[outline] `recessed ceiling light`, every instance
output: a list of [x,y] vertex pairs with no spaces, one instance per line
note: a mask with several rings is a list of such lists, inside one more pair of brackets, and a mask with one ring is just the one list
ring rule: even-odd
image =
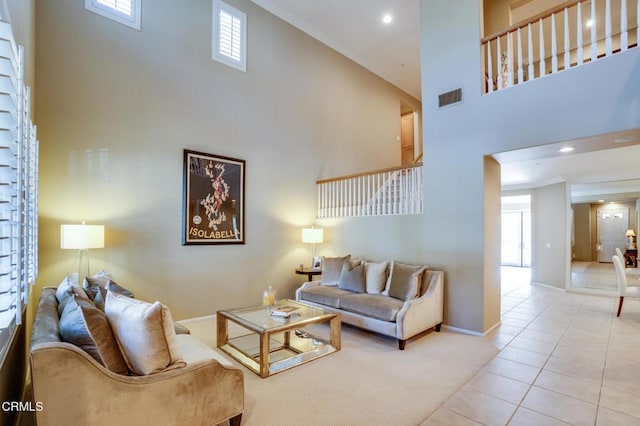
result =
[[589,28],[593,26],[594,22],[594,20],[592,19],[588,19],[586,23],[586,27],[590,27]]
[[600,203],[604,203],[605,201],[606,200],[601,200],[603,199],[597,201]]
[[390,14],[385,14],[382,19],[382,22],[385,24],[390,24],[392,22],[393,18]]
[[567,153],[571,152],[575,150],[575,147],[568,146],[566,147],[560,148],[558,151],[562,153]]

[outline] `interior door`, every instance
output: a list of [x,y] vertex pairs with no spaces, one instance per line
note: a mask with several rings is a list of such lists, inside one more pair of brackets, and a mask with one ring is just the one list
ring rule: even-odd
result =
[[617,247],[623,249],[626,244],[626,240],[625,233],[628,228],[628,208],[603,208],[597,210],[598,255],[598,261],[612,263],[612,256],[616,254],[615,249]]
[[414,114],[412,113],[401,116],[401,157],[402,165],[409,165],[413,163],[414,159]]

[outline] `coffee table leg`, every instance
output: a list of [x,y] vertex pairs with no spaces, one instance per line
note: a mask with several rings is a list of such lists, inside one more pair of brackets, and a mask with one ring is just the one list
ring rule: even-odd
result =
[[264,378],[269,375],[269,344],[270,338],[268,333],[261,333],[260,336],[260,376]]
[[287,349],[290,345],[290,331],[286,331],[285,333],[284,331],[284,345]]
[[341,350],[341,319],[339,314],[330,320],[330,342],[333,347],[337,350]]
[[227,343],[228,339],[228,328],[227,319],[218,312],[216,317],[217,337],[217,347],[221,347]]

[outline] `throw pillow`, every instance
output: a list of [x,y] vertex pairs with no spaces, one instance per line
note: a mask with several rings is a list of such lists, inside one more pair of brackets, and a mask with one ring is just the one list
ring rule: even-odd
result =
[[104,313],[95,307],[89,300],[74,295],[68,301],[60,318],[59,325],[60,335],[63,341],[74,344],[84,350],[99,363],[111,371],[120,374],[128,374],[128,369],[114,336],[111,328]]
[[83,285],[82,286],[90,300],[94,301],[96,296],[101,290],[105,288],[106,282],[102,279],[98,279],[91,277],[85,277],[83,281]]
[[340,277],[338,283],[338,288],[354,292],[361,293],[365,292],[365,284],[364,265],[360,264],[357,266],[350,268],[349,262],[344,262]]
[[400,263],[394,261],[392,269],[389,290],[389,296],[406,301],[416,298],[419,293],[422,275],[426,267],[417,265],[409,265]]
[[62,315],[65,307],[68,302],[73,296],[74,294],[84,298],[88,298],[87,294],[80,285],[79,285],[69,277],[66,277],[59,285],[56,291],[56,298],[58,302],[58,309],[59,315]]
[[389,276],[388,272],[389,272],[390,261],[380,262],[381,263],[369,262],[364,263],[365,272],[366,292],[370,294],[380,294],[385,290]]
[[128,297],[133,298],[134,298],[134,294],[130,291],[119,285],[114,281],[112,280],[108,280],[106,284],[106,289],[114,293]]
[[343,257],[322,257],[322,271],[321,284],[326,285],[337,286],[342,272],[343,263],[351,261],[351,255],[347,255]]
[[159,302],[148,303],[108,291],[105,307],[105,313],[115,335],[129,369],[137,375],[148,375],[166,370],[186,366],[177,348],[174,326],[169,309]]

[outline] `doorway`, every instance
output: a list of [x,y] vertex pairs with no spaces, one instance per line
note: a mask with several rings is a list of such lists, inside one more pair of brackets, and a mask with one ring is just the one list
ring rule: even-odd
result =
[[501,264],[504,266],[531,267],[531,195],[518,195],[516,196],[508,196],[502,197],[501,228]]

